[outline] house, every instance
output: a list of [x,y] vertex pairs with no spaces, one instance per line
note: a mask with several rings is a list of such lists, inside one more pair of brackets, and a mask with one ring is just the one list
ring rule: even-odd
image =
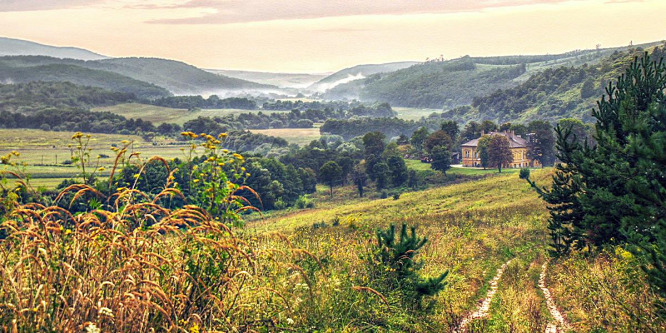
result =
[[[513,155],[513,162],[503,167],[511,168],[534,167],[539,167],[542,165],[536,160],[529,159],[527,154],[529,141],[511,131],[505,131],[501,132],[491,132],[486,135],[503,135],[510,141],[510,149]],[[462,144],[462,167],[481,167],[481,160],[478,151],[478,143],[481,138],[477,138]]]

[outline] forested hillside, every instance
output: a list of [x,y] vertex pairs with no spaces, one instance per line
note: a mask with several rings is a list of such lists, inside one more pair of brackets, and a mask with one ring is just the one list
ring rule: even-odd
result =
[[11,84],[0,84],[0,111],[5,111],[22,113],[27,114],[43,110],[59,110],[86,109],[95,106],[102,106],[128,102],[137,98],[134,94],[114,92],[96,87],[80,86],[67,82],[29,82],[31,83]]
[[485,95],[499,89],[514,85],[512,80],[525,72],[525,65],[495,66],[478,65],[469,57],[464,57],[458,60],[446,62],[429,62],[387,74],[378,74],[368,77],[365,81],[365,85],[360,95],[361,99],[382,101],[398,106],[433,108],[449,108],[470,103],[474,97]]
[[161,87],[112,72],[88,68],[73,64],[87,62],[72,60],[63,60],[54,58],[37,56],[23,56],[19,57],[0,57],[0,82],[9,83],[23,83],[39,81],[58,82],[69,82],[79,85],[97,87],[123,93],[131,93],[141,98],[153,98],[171,95],[169,91]]
[[[510,122],[528,122],[534,120],[547,120],[553,122],[563,118],[576,118],[588,122],[592,121],[591,110],[602,95],[609,82],[617,78],[635,58],[641,56],[644,51],[641,47],[622,52],[616,51],[598,63],[593,65],[584,64],[577,67],[566,67],[550,68],[534,74],[525,82],[513,88],[498,90],[489,95],[474,98],[470,107],[460,107],[441,114],[445,118],[462,122],[469,121],[492,120],[499,123]],[[657,47],[650,50],[653,59],[660,59],[664,57],[664,48]]]
[[68,58],[86,60],[94,60],[105,59],[108,57],[81,48],[73,47],[59,47],[41,44],[25,40],[4,37],[0,37],[0,56],[23,55],[39,55],[60,58]]
[[267,89],[276,87],[210,73],[193,66],[177,61],[154,58],[113,58],[85,64],[117,73],[139,80],[155,84],[165,88],[175,94],[186,95],[192,95],[214,93],[225,90],[256,89]]
[[126,58],[108,59],[96,61],[86,61],[71,59],[61,59],[43,56],[14,56],[0,58],[0,80],[7,82],[60,81],[69,81],[77,84],[101,87],[115,91],[134,93],[139,97],[146,98],[153,98],[167,96],[171,94],[206,94],[232,90],[251,89],[267,89],[275,87],[209,73],[190,65],[176,61],[152,58]]

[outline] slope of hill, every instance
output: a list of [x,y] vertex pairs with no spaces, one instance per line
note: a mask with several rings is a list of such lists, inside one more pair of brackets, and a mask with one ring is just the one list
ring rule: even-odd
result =
[[[507,122],[528,122],[532,120],[546,120],[554,122],[560,119],[570,117],[580,119],[586,122],[593,121],[591,111],[609,83],[617,79],[634,58],[641,55],[645,52],[643,48],[634,48],[622,52],[615,51],[596,64],[573,67],[564,66],[556,68],[552,68],[536,73],[523,83],[515,87],[496,91],[486,96],[474,98],[470,107],[461,107],[443,113],[442,117],[462,122],[473,120],[492,120],[500,123]],[[649,49],[655,59],[664,58],[666,44],[663,48],[655,47]]]
[[513,80],[525,72],[525,65],[495,65],[477,64],[471,57],[465,57],[455,60],[442,62],[438,61],[425,63],[386,74],[376,74],[369,77],[363,82],[364,85],[359,95],[362,100],[386,102],[398,106],[437,108],[449,108],[470,103],[474,97],[486,95],[498,89],[512,86],[516,84]]
[[341,70],[330,75],[320,80],[308,87],[308,90],[322,93],[339,85],[347,83],[355,80],[362,79],[368,76],[379,73],[386,73],[391,72],[412,66],[419,63],[417,62],[408,62],[397,62],[381,64],[369,64],[359,65]]
[[94,60],[107,59],[108,57],[83,49],[74,47],[58,47],[41,44],[29,41],[4,37],[0,37],[0,56],[25,55],[37,55],[48,56],[58,58],[68,58],[84,60]]
[[273,85],[282,88],[305,88],[326,77],[328,74],[289,73],[276,73],[251,71],[229,70],[206,69],[206,71],[216,74],[225,76],[268,85]]
[[169,91],[155,85],[137,80],[115,73],[75,65],[72,63],[87,63],[79,60],[60,60],[55,58],[36,56],[19,56],[15,57],[0,57],[0,82],[7,83],[22,83],[38,81],[55,82],[69,82],[79,85],[97,87],[117,92],[134,94],[140,98],[156,98],[170,95]]
[[[42,81],[71,81],[78,84],[96,86],[123,92],[135,92],[137,96],[150,98],[170,95],[164,91],[158,94],[141,91],[133,91],[137,85],[142,85],[169,91],[174,94],[189,95],[195,95],[218,94],[222,96],[229,91],[254,90],[270,90],[276,87],[213,74],[181,62],[154,58],[118,58],[95,61],[86,61],[71,59],[63,59],[41,56],[15,56],[0,58],[0,62],[26,73],[26,77],[9,76],[6,72],[0,79],[10,79],[15,82]],[[97,82],[94,78],[105,77],[116,82]],[[126,88],[121,81],[130,84]],[[85,76],[77,76],[75,73]]]
[[224,91],[235,90],[247,90],[276,89],[276,87],[210,73],[193,66],[177,61],[154,58],[116,58],[92,62],[86,62],[84,66],[110,71],[139,80],[155,84],[165,88],[177,95],[200,95],[215,94],[224,95]]
[[105,106],[128,102],[134,99],[134,94],[130,94],[120,93],[94,87],[80,86],[67,82],[28,82],[30,83],[12,84],[0,84],[0,111],[16,112],[26,114],[37,112],[42,110],[53,109],[62,110],[85,109],[95,106]]
[[[508,89],[528,80],[531,76],[551,68],[570,66],[595,65],[615,52],[628,50],[630,46],[590,50],[576,50],[560,54],[503,56],[489,57],[465,57],[449,60],[434,60],[388,73],[371,75],[367,77],[347,77],[347,82],[341,82],[319,96],[328,99],[359,99],[371,102],[389,102],[393,106],[449,109],[470,104],[475,97],[480,97],[490,94],[498,89]],[[645,48],[653,46],[659,43],[646,43],[638,46]]]

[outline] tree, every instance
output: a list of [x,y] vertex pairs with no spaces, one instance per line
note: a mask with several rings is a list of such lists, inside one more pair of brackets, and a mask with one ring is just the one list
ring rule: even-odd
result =
[[466,142],[480,137],[482,132],[481,125],[474,121],[470,121],[465,127],[461,134],[461,140],[462,142]]
[[587,129],[584,123],[577,119],[569,118],[565,118],[558,121],[557,125],[563,130],[570,129],[571,133],[569,137],[570,140],[574,140],[578,142],[581,146],[587,141],[590,145],[590,137],[588,136]]
[[488,161],[489,165],[497,167],[499,172],[501,173],[502,166],[511,163],[513,160],[513,155],[510,149],[510,142],[505,136],[501,135],[492,135],[488,143]]
[[389,156],[386,162],[389,168],[390,177],[392,182],[393,186],[398,187],[403,185],[407,181],[408,177],[408,170],[404,160],[401,156],[397,155]]
[[[571,129],[556,128],[558,157],[563,163],[556,169],[551,189],[537,187],[533,182],[529,182],[549,204],[551,215],[550,225],[557,227],[557,223],[567,226],[563,230],[551,229],[551,238],[571,237],[571,244],[596,249],[608,244],[628,244],[634,253],[647,263],[643,268],[653,289],[664,299],[666,295],[666,207],[666,98],[666,65],[652,61],[647,54],[640,60],[636,59],[614,85],[610,84],[594,110],[596,146],[581,145],[570,137],[572,133]],[[554,242],[554,252],[559,255],[565,254],[571,245]],[[568,212],[558,211],[565,206]],[[665,304],[658,304],[663,311]]]
[[376,163],[373,168],[373,170],[376,180],[377,189],[380,190],[385,188],[386,187],[389,176],[389,174],[390,170],[386,162],[381,161],[383,162]]
[[581,88],[580,96],[583,100],[584,99],[591,97],[595,95],[596,91],[594,83],[591,79],[589,79],[585,81],[584,82]]
[[380,132],[369,132],[364,135],[362,141],[363,139],[363,143],[365,150],[365,156],[367,157],[371,155],[381,156],[384,151],[385,147],[385,142],[386,138],[384,134]]
[[531,159],[538,160],[542,166],[553,165],[555,158],[555,138],[553,132],[553,128],[551,124],[545,121],[537,120],[538,121],[533,121],[528,124],[528,130],[530,133],[534,133],[533,140],[529,143],[528,152],[528,157]]
[[359,193],[359,197],[363,197],[364,191],[364,187],[366,186],[367,180],[367,176],[364,170],[364,167],[359,164],[353,168],[351,175],[352,179],[352,180],[357,187],[358,193]]
[[439,130],[434,132],[425,140],[424,145],[425,150],[430,153],[432,149],[436,146],[444,146],[450,149],[453,144],[451,137],[442,130]]
[[341,180],[342,172],[342,168],[334,161],[328,161],[320,168],[319,175],[323,182],[328,184],[330,188],[330,195],[332,198],[333,192],[333,188],[335,184]]
[[446,146],[435,146],[432,150],[430,155],[432,159],[431,166],[432,169],[442,171],[446,176],[446,172],[451,166],[451,162],[450,153]]
[[489,162],[489,145],[491,137],[488,135],[483,135],[479,140],[477,145],[477,149],[482,167],[485,169],[490,165]]
[[446,133],[449,137],[451,140],[455,142],[458,136],[459,132],[459,130],[458,123],[452,120],[448,120],[446,121],[445,121],[441,124],[440,129]]
[[423,144],[430,133],[426,127],[421,127],[413,133],[410,141],[413,147],[419,151],[423,151]]
[[497,124],[490,120],[485,120],[481,123],[480,127],[483,132],[488,133],[499,130]]
[[351,157],[347,156],[343,156],[339,158],[337,162],[341,169],[342,170],[341,179],[343,185],[346,185],[348,177],[354,166],[354,161]]

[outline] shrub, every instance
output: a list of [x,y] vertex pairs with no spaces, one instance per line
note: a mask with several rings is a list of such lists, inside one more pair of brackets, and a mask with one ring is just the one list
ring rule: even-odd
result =
[[428,242],[427,238],[421,238],[416,235],[415,227],[412,227],[408,233],[406,224],[403,224],[400,232],[396,238],[396,228],[392,224],[387,230],[377,230],[377,244],[370,258],[369,267],[376,284],[376,289],[386,292],[397,292],[401,294],[402,302],[413,309],[428,310],[432,308],[433,303],[423,304],[424,296],[434,296],[446,286],[444,280],[448,274],[448,270],[437,277],[425,278],[418,273],[423,267],[423,262],[414,260],[420,249]]

